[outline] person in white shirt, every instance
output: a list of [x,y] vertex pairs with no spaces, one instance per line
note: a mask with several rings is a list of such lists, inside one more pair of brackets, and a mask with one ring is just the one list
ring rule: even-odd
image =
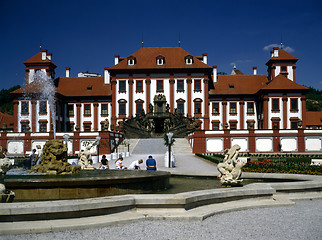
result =
[[123,158],[121,157],[119,157],[115,163],[115,169],[127,169],[123,164]]
[[140,170],[141,169],[139,165],[143,163],[143,160],[141,159],[139,160],[133,161],[130,165],[128,169],[135,170]]

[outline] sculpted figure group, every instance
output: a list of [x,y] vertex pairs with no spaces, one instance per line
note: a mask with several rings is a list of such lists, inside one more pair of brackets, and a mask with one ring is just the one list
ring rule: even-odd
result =
[[231,149],[227,149],[223,152],[225,156],[223,162],[218,164],[218,169],[220,173],[219,177],[222,185],[239,185],[242,181],[240,177],[242,173],[242,169],[245,164],[246,163],[241,162],[237,162],[237,158],[239,153],[240,147],[240,146],[236,144]]

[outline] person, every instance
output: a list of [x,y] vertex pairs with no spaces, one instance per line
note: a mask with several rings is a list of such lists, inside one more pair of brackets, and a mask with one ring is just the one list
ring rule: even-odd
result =
[[5,158],[5,156],[2,150],[2,147],[0,145],[0,159]]
[[36,159],[36,149],[33,149],[31,154],[29,158],[31,163],[31,166],[34,166],[36,162],[35,163]]
[[42,153],[43,153],[40,145],[38,145],[36,146],[37,150],[37,153],[36,154],[38,158],[37,161],[36,165],[40,164],[42,159]]
[[108,159],[107,161],[106,156],[107,155],[103,155],[101,161],[99,168],[99,169],[106,170],[104,169],[109,169]]
[[146,169],[149,171],[155,171],[157,170],[156,165],[156,160],[150,155],[146,161]]
[[3,151],[4,158],[8,157],[7,156],[7,153],[8,151],[5,147]]
[[123,164],[123,159],[124,158],[120,157],[116,160],[115,165],[116,163],[115,169],[127,169]]
[[24,164],[24,168],[25,170],[29,170],[31,167],[31,161],[29,156],[27,155],[29,154],[25,154],[25,158],[23,162]]
[[140,170],[141,169],[139,165],[143,163],[143,160],[141,159],[139,160],[133,161],[128,168],[128,169],[135,170]]

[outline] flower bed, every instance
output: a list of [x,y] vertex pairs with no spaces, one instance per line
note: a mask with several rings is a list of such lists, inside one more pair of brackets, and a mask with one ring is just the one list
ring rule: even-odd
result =
[[250,161],[244,166],[243,171],[248,172],[272,173],[284,173],[303,174],[322,175],[322,166],[316,166],[310,165],[310,162],[306,159],[299,159],[287,161],[285,160],[279,160],[263,159],[261,162],[260,160],[254,161]]

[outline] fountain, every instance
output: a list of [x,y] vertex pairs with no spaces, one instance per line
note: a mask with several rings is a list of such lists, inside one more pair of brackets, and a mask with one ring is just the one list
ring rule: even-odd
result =
[[[6,187],[4,183],[4,178],[7,172],[11,169],[12,165],[12,162],[7,158],[1,158],[0,161],[0,195],[1,203],[6,202],[12,202],[15,196],[15,193],[6,189]],[[2,148],[0,149],[1,153],[2,153]]]
[[[55,105],[56,101],[55,96],[55,86],[53,80],[46,73],[46,72],[41,71],[37,71],[34,75],[32,80],[36,83],[39,90],[40,95],[40,99],[47,100],[48,102],[51,114],[52,122],[53,127],[54,139],[56,139],[56,109]],[[25,93],[25,99],[31,98],[27,95],[29,95],[29,93]]]

